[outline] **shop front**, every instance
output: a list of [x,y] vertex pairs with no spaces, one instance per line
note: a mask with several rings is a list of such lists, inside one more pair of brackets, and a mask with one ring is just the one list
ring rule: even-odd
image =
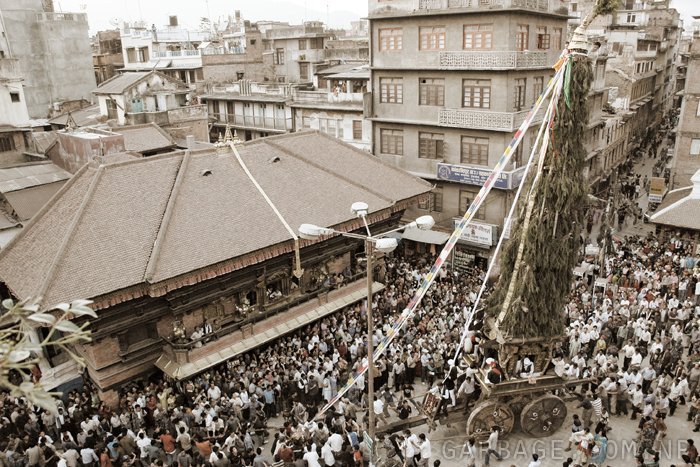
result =
[[[468,272],[477,267],[484,270],[488,267],[492,248],[498,242],[498,226],[496,225],[476,222],[472,221],[456,244],[452,254],[451,262],[454,270]],[[454,218],[454,226],[458,224],[461,218]]]

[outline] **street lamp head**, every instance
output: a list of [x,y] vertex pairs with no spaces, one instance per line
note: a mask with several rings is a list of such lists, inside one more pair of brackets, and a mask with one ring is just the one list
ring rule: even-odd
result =
[[356,202],[352,204],[351,209],[352,213],[358,217],[363,217],[367,215],[368,213],[368,207],[367,203],[361,202]]
[[435,221],[433,217],[429,215],[425,215],[417,218],[415,221],[417,227],[422,230],[428,230],[432,229],[435,224]]
[[396,238],[380,238],[375,241],[375,249],[382,253],[389,253],[396,249],[398,245],[398,242]]
[[302,239],[309,240],[315,240],[324,235],[329,235],[333,230],[321,227],[311,224],[301,224],[298,230],[299,235]]

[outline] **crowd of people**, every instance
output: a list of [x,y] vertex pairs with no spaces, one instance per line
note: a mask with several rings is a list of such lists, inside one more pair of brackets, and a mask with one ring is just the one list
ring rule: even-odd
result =
[[[122,387],[118,407],[106,406],[86,378],[83,389],[65,395],[56,414],[37,409],[22,398],[0,392],[0,466],[142,466],[293,467],[363,467],[369,460],[370,444],[364,435],[368,428],[368,410],[373,411],[380,426],[417,414],[416,395],[432,391],[440,401],[436,412],[445,415],[450,407],[468,414],[479,396],[478,368],[487,363],[474,343],[485,337],[475,328],[468,352],[477,358],[476,368],[452,359],[486,271],[461,272],[444,267],[407,327],[376,363],[375,400],[368,400],[365,378],[361,376],[333,408],[319,417],[319,408],[335,397],[347,379],[367,360],[366,322],[367,303],[358,303],[183,382],[156,376]],[[638,424],[635,458],[637,465],[657,467],[670,420],[681,419],[695,432],[700,431],[700,266],[693,241],[680,234],[617,237],[593,281],[584,276],[574,286],[562,316],[568,327],[547,371],[566,379],[582,381],[569,390],[580,397],[569,429],[566,466],[606,465],[608,434],[619,417],[628,417]],[[387,286],[374,296],[375,346],[388,333],[436,258],[428,253],[384,258],[375,274]],[[427,435],[402,429],[376,440],[381,466],[392,462],[421,467],[439,464]],[[475,466],[480,452],[477,440],[467,437],[460,464]],[[492,456],[499,459],[499,427],[493,427],[483,461],[488,465]],[[682,460],[691,466],[700,461],[692,438],[687,440]],[[527,377],[531,362],[525,358],[513,378]],[[197,340],[211,332],[206,322],[197,331]],[[540,466],[540,454],[534,454],[529,465]],[[627,188],[629,199],[635,199],[638,189]],[[342,277],[332,279],[341,287]]]

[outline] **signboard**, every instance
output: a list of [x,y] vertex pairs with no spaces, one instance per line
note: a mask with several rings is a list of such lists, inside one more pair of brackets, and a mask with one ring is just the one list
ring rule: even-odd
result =
[[[475,223],[471,222],[467,227],[461,237],[461,240],[489,247],[493,245],[493,240],[496,235],[496,227],[498,226],[487,224]],[[461,220],[462,219],[454,219],[455,229]]]
[[[483,186],[492,171],[491,169],[449,164],[437,163],[437,179],[470,185]],[[503,171],[494,184],[494,188],[503,189],[510,189],[517,188],[522,181],[525,168],[524,166],[513,171],[507,172]]]
[[652,177],[650,180],[650,187],[648,197],[648,201],[652,203],[660,203],[662,200],[666,190],[665,185],[665,179],[662,177]]
[[371,454],[372,450],[374,441],[366,431],[363,431],[363,439],[366,443],[367,446]]

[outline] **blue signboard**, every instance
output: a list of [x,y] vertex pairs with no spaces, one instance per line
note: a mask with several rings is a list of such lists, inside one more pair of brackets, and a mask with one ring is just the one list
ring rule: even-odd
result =
[[[478,186],[483,186],[492,171],[491,169],[480,168],[449,164],[437,163],[437,179],[442,180]],[[500,189],[511,189],[516,188],[520,185],[524,171],[524,166],[511,172],[502,172],[496,181],[494,187]]]

